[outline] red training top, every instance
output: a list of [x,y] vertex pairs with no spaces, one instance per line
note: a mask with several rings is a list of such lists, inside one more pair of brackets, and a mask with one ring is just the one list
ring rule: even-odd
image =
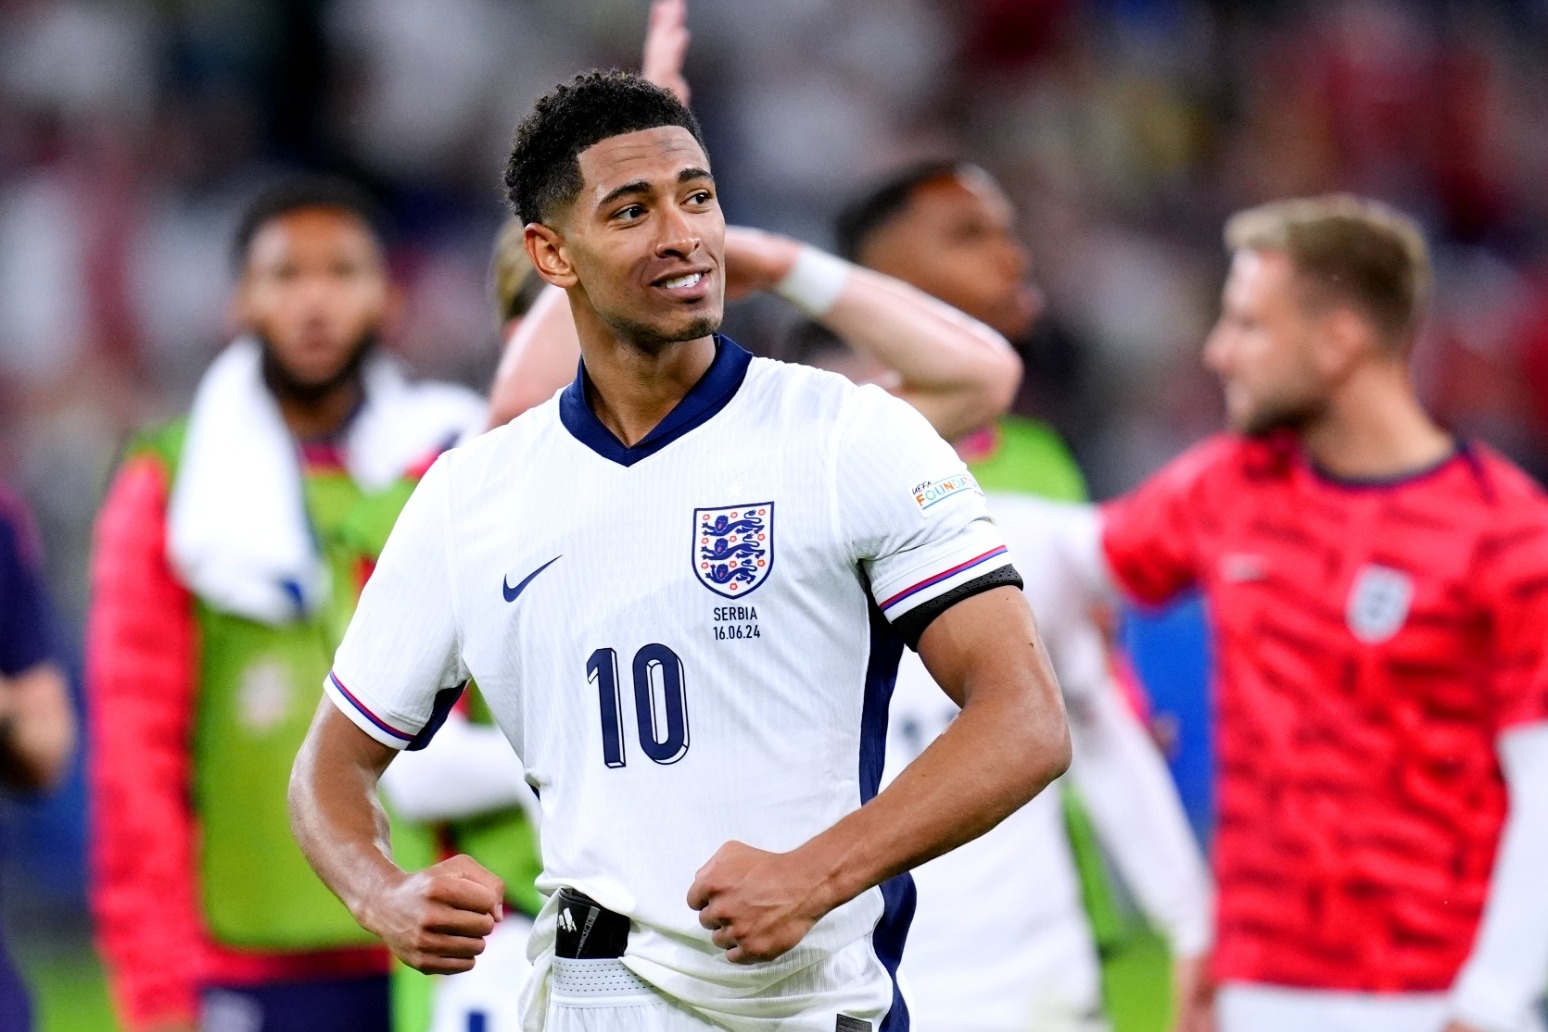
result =
[[1503,729],[1548,719],[1548,500],[1525,474],[1488,448],[1467,445],[1433,468],[1389,482],[1347,482],[1316,471],[1292,437],[1261,441],[1219,436],[1187,452],[1130,495],[1104,507],[1103,545],[1118,584],[1143,603],[1160,603],[1195,585],[1205,593],[1215,639],[1219,815],[1214,861],[1219,884],[1216,977],[1297,987],[1378,992],[1442,991],[1449,988],[1474,943],[1506,810],[1506,792],[1493,745]]

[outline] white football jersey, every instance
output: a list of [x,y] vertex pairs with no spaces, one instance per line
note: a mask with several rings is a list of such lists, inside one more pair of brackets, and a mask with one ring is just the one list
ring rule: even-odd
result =
[[[913,889],[905,878],[868,891],[824,917],[795,949],[768,964],[731,965],[685,902],[696,871],[729,839],[780,852],[799,846],[875,795],[881,778],[888,701],[902,644],[948,605],[990,584],[1017,583],[1002,541],[961,461],[913,409],[874,387],[856,387],[835,374],[758,359],[723,339],[711,369],[658,427],[632,448],[622,445],[589,411],[580,379],[554,399],[438,460],[401,515],[338,653],[326,691],[366,734],[398,748],[430,729],[455,688],[473,676],[541,797],[544,892],[571,885],[633,920],[625,962],[637,975],[732,1030],[832,1032],[839,1014],[905,1029],[893,979]],[[555,931],[552,902],[533,931],[529,1020],[539,1025]]]
[[[1100,1014],[1100,969],[1094,940],[1084,911],[1056,783],[985,835],[915,870],[918,906],[900,972],[916,1028],[924,1032],[1018,1032],[1028,1028],[1079,1028]],[[1025,584],[1025,592],[1071,713],[1095,692],[1109,691],[1105,645],[1079,598],[1071,599],[1057,537],[1047,532],[1047,509],[1015,495],[991,494],[988,501]],[[903,656],[892,704],[885,784],[946,729],[959,710],[913,654]]]

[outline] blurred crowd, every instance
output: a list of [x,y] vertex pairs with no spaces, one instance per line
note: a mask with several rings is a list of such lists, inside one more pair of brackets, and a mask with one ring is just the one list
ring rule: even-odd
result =
[[[1218,389],[1196,361],[1226,264],[1218,229],[1228,212],[1270,197],[1345,189],[1384,198],[1424,220],[1436,253],[1437,303],[1416,363],[1424,397],[1447,426],[1491,441],[1540,478],[1548,476],[1548,102],[1548,2],[1541,0],[1315,0],[1245,4],[1187,0],[700,0],[689,12],[693,41],[687,72],[733,220],[828,244],[832,213],[865,182],[909,159],[964,156],[995,173],[1018,206],[1049,315],[1024,347],[1029,373],[1019,406],[1066,431],[1099,498],[1123,489],[1219,423]],[[78,633],[91,522],[119,446],[134,426],[185,409],[197,377],[226,337],[232,225],[257,188],[288,168],[321,168],[356,176],[387,201],[396,230],[393,264],[408,298],[391,343],[421,372],[484,387],[498,350],[485,268],[502,212],[498,177],[513,123],[539,92],[583,67],[635,64],[646,0],[0,0],[0,476],[28,499],[43,533],[49,578],[67,625]],[[727,328],[759,352],[781,354],[784,312],[749,305]]]

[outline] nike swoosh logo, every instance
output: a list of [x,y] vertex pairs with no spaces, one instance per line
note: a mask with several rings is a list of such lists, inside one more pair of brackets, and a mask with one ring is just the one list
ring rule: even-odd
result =
[[535,570],[513,587],[508,584],[508,576],[502,580],[502,588],[504,600],[508,603],[514,602],[535,577],[559,559],[562,555],[550,560]]

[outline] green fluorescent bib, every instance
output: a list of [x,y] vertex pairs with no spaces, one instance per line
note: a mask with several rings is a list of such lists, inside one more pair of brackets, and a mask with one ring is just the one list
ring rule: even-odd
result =
[[[199,887],[205,924],[215,941],[228,946],[281,951],[307,951],[376,943],[313,873],[290,833],[286,797],[290,769],[312,719],[337,644],[353,608],[358,580],[356,558],[338,542],[338,529],[368,499],[343,470],[307,471],[304,485],[306,510],[328,562],[333,587],[332,602],[307,620],[280,628],[215,611],[197,598],[195,604],[199,643],[195,710],[192,729],[192,805],[198,826]],[[187,424],[180,419],[143,437],[131,451],[157,455],[175,479]]]

